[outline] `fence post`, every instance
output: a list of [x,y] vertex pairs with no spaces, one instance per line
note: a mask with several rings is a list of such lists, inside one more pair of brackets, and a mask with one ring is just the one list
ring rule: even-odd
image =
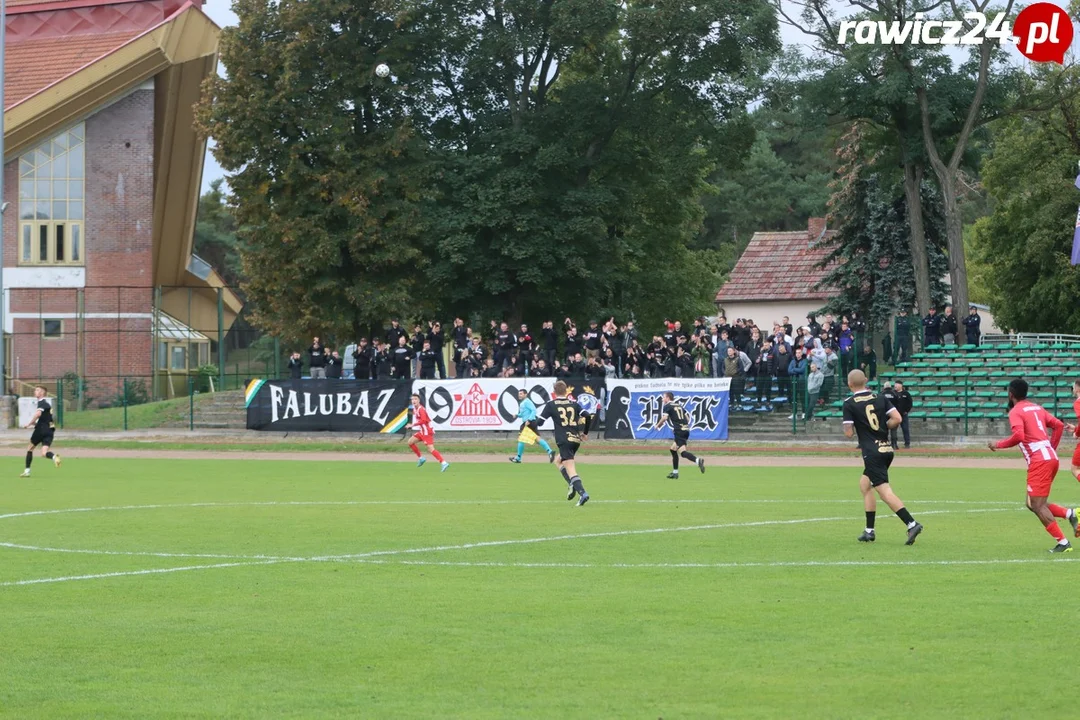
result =
[[123,384],[123,430],[128,431],[128,380],[124,377]]
[[217,324],[218,346],[218,367],[219,371],[218,390],[225,390],[225,372],[224,363],[225,359],[224,346],[224,311],[223,288],[217,288]]
[[57,380],[57,396],[56,400],[57,406],[57,414],[56,419],[61,430],[64,426],[64,409],[63,404],[64,387],[63,378]]
[[194,379],[190,376],[188,376],[189,412],[189,430],[194,430]]

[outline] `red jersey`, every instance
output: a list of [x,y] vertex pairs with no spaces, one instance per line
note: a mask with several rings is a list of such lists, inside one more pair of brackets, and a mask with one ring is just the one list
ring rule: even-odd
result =
[[[1074,411],[1074,415],[1080,420],[1080,397],[1074,403],[1073,407]],[[1074,436],[1080,438],[1080,422],[1078,422],[1076,427],[1074,431]]]
[[[1019,445],[1029,466],[1040,463],[1058,460],[1056,449],[1061,439],[1064,428],[1063,422],[1038,405],[1027,400],[1022,400],[1014,405],[1009,414],[1009,418],[1012,435],[1008,438],[997,443],[999,450]],[[1052,432],[1052,436],[1047,433],[1048,427]]]
[[416,434],[423,436],[433,436],[434,432],[431,424],[431,420],[426,410],[423,406],[419,406],[414,410],[413,419],[413,428]]

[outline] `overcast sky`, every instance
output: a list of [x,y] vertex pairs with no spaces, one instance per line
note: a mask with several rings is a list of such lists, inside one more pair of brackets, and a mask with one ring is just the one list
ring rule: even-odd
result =
[[[204,10],[220,27],[237,24],[237,16],[231,11],[232,0],[205,0]],[[203,186],[204,192],[208,187],[210,182],[224,176],[224,172],[218,164],[211,153],[207,153],[203,177]],[[780,28],[781,37],[785,45],[807,44],[806,39],[799,31],[781,22]],[[1059,6],[1066,7],[1068,0],[1049,0]],[[1077,48],[1080,44],[1080,37],[1073,44],[1072,53],[1076,53]],[[843,7],[848,4],[838,0],[837,5]],[[1015,53],[1018,61],[1023,61],[1019,53]],[[1017,5],[1027,5],[1032,3],[1022,2]]]

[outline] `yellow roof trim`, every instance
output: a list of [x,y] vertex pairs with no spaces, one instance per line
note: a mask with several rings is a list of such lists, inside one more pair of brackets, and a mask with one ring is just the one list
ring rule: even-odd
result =
[[216,56],[219,30],[198,8],[192,6],[178,13],[155,28],[133,39],[113,52],[104,56],[29,97],[5,111],[5,155],[8,160],[17,157],[39,141],[56,133],[171,66],[202,58]]

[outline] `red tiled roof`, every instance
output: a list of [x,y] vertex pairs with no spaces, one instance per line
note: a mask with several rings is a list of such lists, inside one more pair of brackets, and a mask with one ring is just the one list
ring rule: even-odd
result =
[[114,51],[145,31],[133,29],[132,31],[81,36],[77,38],[53,37],[9,43],[6,48],[6,74],[4,107],[9,108],[94,61]]
[[[827,256],[827,250],[820,245],[811,248],[810,232],[803,230],[788,232],[756,232],[733,270],[729,279],[717,293],[716,302],[821,299],[832,298],[833,292],[819,290],[815,287],[828,272],[816,266]],[[831,237],[834,231],[828,230],[824,237]]]

